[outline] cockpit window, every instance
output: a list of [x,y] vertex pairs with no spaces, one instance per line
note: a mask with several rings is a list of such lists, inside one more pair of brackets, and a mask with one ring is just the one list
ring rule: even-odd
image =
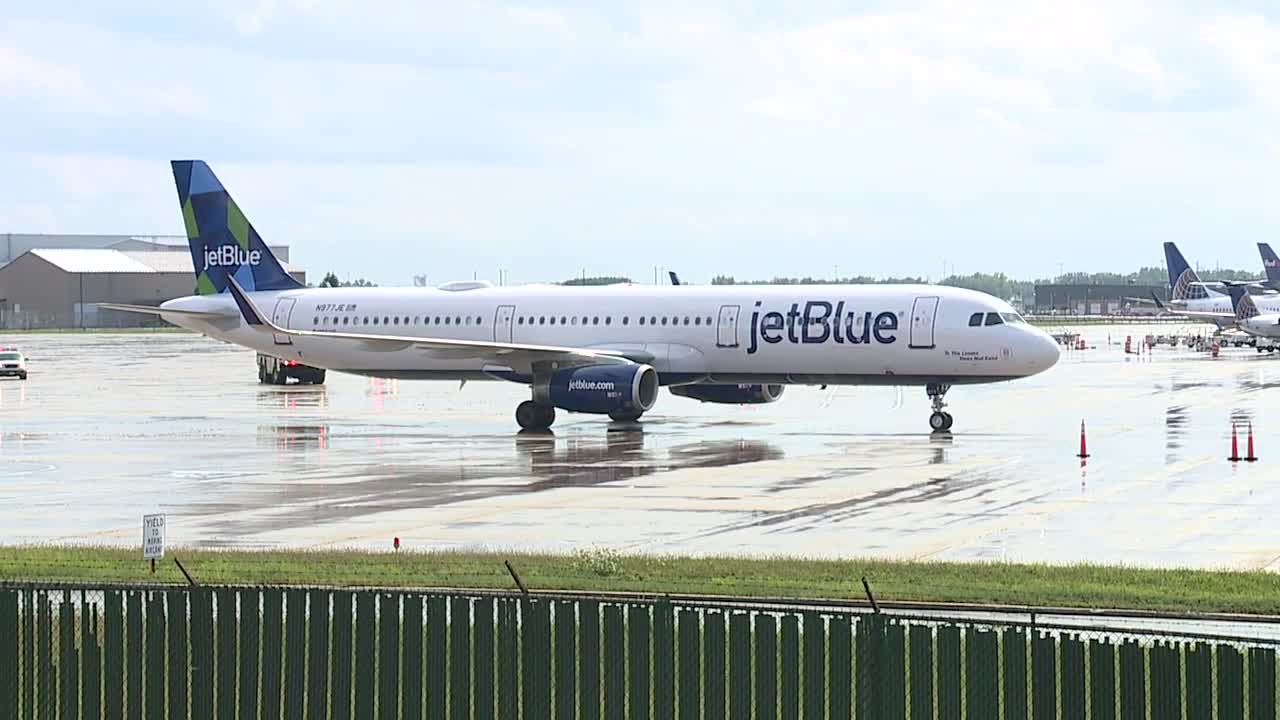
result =
[[1006,324],[1021,324],[1026,322],[1018,313],[1014,312],[1012,313],[1001,313],[1000,315]]
[[984,314],[980,312],[971,315],[968,325],[971,327],[978,327],[982,326]]
[[999,325],[1004,323],[1004,321],[999,313],[986,313],[985,325],[990,326]]

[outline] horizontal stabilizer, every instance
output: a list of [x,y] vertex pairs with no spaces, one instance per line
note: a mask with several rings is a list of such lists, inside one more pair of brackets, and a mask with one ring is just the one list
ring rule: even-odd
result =
[[97,308],[143,314],[183,316],[197,318],[213,318],[230,317],[231,315],[220,312],[194,311],[190,310],[168,309],[157,306],[114,303],[97,303]]

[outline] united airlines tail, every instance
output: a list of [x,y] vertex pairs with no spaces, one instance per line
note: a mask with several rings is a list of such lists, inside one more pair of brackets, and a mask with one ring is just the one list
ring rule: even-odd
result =
[[1231,300],[1234,313],[1237,321],[1243,321],[1261,314],[1249,293],[1247,288],[1242,286],[1233,286],[1228,289]]
[[1201,282],[1199,276],[1191,267],[1173,242],[1164,242],[1164,248],[1171,292],[1170,297],[1172,301],[1198,300],[1208,298],[1211,294]]
[[1269,243],[1258,243],[1258,248],[1262,259],[1267,280],[1267,285],[1273,288],[1280,289],[1280,259],[1272,249]]
[[226,292],[228,285],[227,278],[232,275],[244,290],[284,290],[304,287],[288,274],[266,245],[205,162],[197,160],[171,161],[171,164],[197,278],[196,295],[209,295]]

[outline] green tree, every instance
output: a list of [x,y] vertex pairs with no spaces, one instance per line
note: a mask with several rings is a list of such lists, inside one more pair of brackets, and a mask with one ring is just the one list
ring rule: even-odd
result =
[[341,283],[335,273],[329,272],[324,277],[320,283],[319,287],[330,288],[335,287],[339,287]]
[[574,278],[560,283],[566,286],[597,286],[617,284],[632,283],[631,279],[627,277],[617,276],[598,276],[594,277],[584,277]]

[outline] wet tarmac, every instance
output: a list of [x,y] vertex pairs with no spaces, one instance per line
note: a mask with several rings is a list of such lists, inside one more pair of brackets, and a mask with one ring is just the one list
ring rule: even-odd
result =
[[[951,437],[927,433],[928,402],[922,389],[790,387],[777,404],[715,407],[668,394],[641,423],[618,424],[593,416],[561,414],[552,435],[519,435],[511,413],[528,392],[515,384],[398,382],[331,374],[326,386],[260,386],[251,352],[192,335],[32,335],[0,339],[27,351],[31,379],[0,382],[0,543],[81,542],[137,545],[143,512],[167,512],[169,544],[211,547],[388,547],[394,535],[412,549],[475,548],[561,551],[601,546],[629,552],[1112,562],[1152,566],[1280,568],[1280,380],[1280,358],[1245,349],[1225,349],[1220,357],[1165,346],[1138,357],[1123,354],[1123,337],[1145,335],[1145,327],[1078,328],[1094,349],[1066,352],[1057,368],[1034,378],[990,386],[956,387],[947,398],[957,422]],[[1227,461],[1232,421],[1253,424],[1260,461],[1233,465]],[[1076,457],[1081,419],[1088,423],[1091,458],[1084,465]]]

